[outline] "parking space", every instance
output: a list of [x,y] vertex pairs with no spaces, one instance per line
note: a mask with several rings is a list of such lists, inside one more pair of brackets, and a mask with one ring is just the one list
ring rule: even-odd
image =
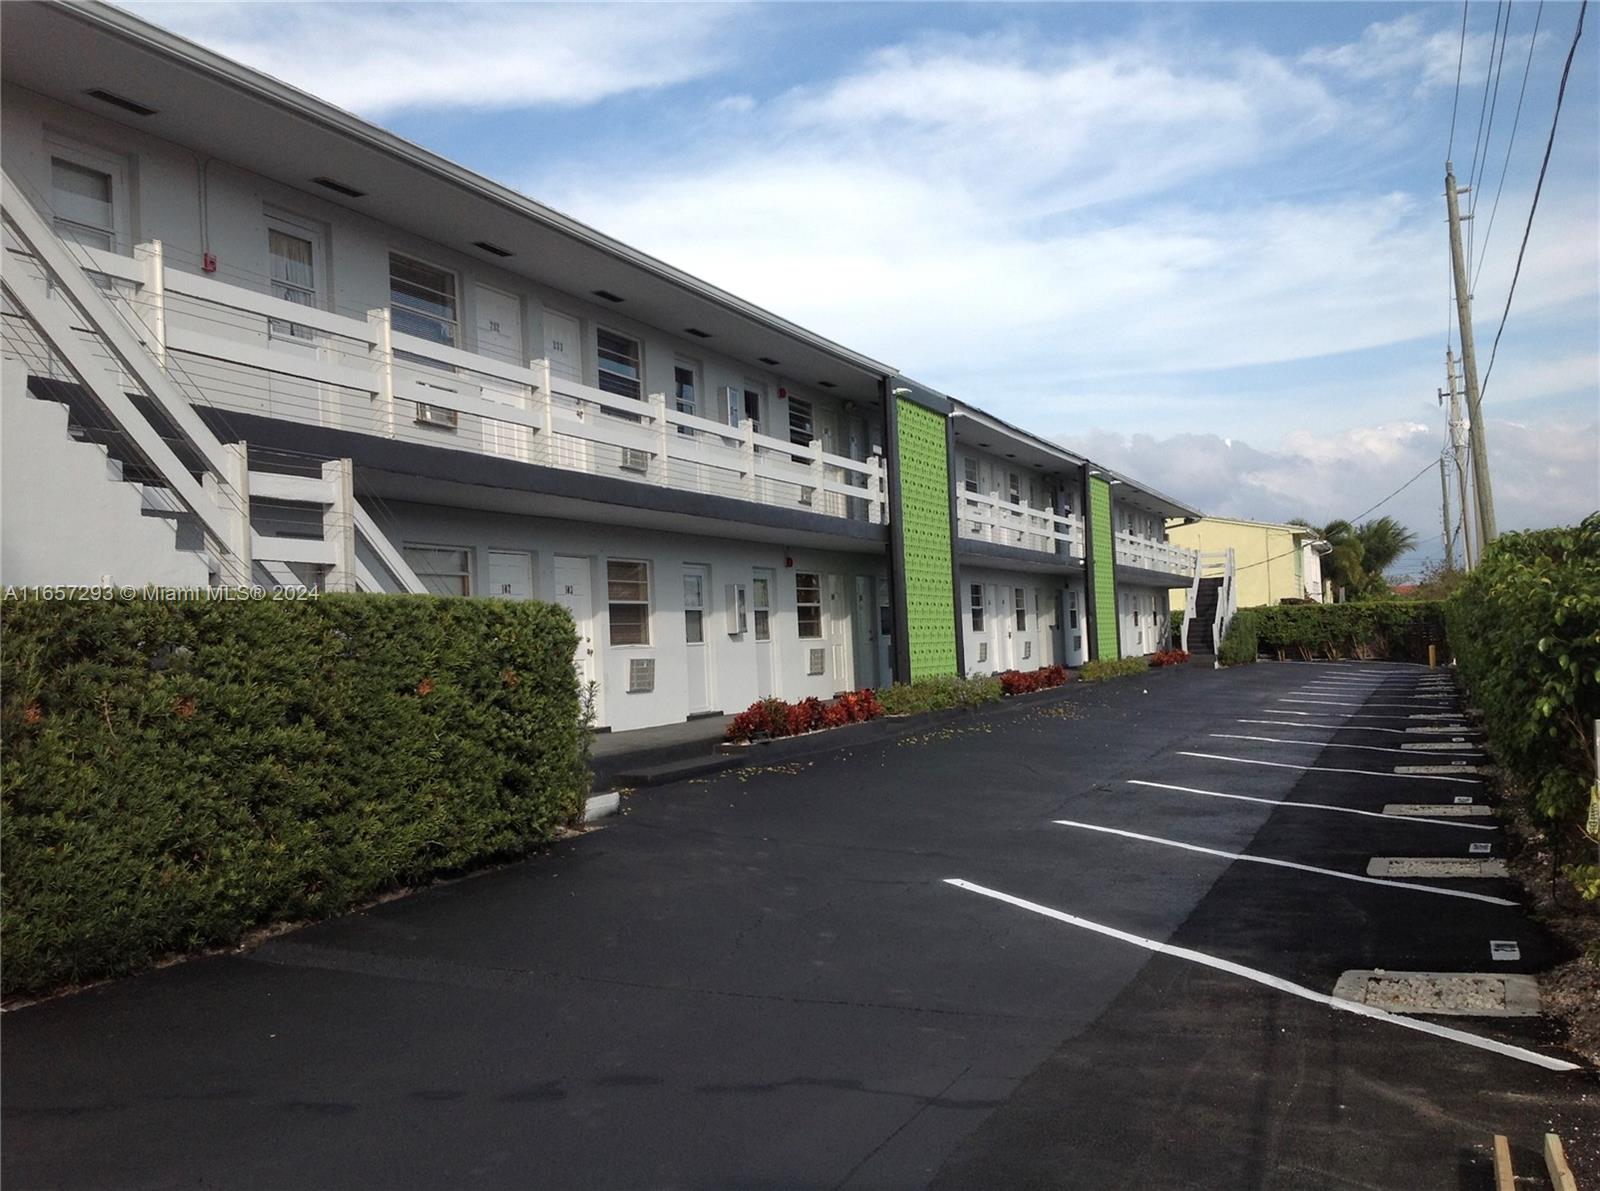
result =
[[[1453,814],[1488,797],[1476,773],[1394,773],[1441,750],[1365,751],[1397,742],[1474,743],[1438,673],[1410,667],[1283,665],[1219,672],[1181,670],[1024,700],[958,722],[768,770],[726,774],[630,797],[622,820],[528,861],[278,938],[248,954],[199,960],[7,1015],[3,1173],[18,1186],[833,1186],[1460,1187],[1496,1132],[1532,1137],[1559,1112],[1593,1130],[1585,1073],[1568,1071],[1540,1019],[1422,1019],[1432,1032],[1326,1002],[1343,970],[1536,971],[1555,955],[1505,879],[1372,878],[1372,857],[1465,857],[1503,848],[1493,820]],[[1490,941],[1516,942],[1516,961],[1490,961]],[[1409,802],[1437,808],[1413,817],[1384,811]]]

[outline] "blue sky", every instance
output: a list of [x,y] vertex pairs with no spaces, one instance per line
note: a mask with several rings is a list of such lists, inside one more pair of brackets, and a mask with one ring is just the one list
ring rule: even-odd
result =
[[[1442,180],[1463,14],[1458,4],[925,4],[725,5],[130,5],[145,16],[311,91],[928,383],[1079,447],[1211,512],[1274,519],[1357,515],[1434,459],[1446,432],[1437,406],[1449,312]],[[1502,528],[1570,522],[1600,505],[1600,118],[1594,28],[1580,43],[1547,181],[1485,406]],[[1453,156],[1463,185],[1476,158],[1485,164],[1474,246],[1479,353],[1487,362],[1542,154],[1577,4],[1513,2],[1486,150],[1476,150],[1497,5],[1470,4]],[[1424,539],[1407,567],[1441,553],[1436,480],[1426,475],[1384,509]],[[1487,225],[1526,63],[1529,81],[1492,232]]]

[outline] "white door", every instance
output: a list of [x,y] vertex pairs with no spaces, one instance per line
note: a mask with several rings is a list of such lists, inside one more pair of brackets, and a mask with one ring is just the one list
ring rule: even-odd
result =
[[710,584],[708,566],[686,563],[683,574],[687,696],[687,708],[691,715],[709,710],[711,706],[711,647],[709,641],[711,633],[707,605],[707,594]]
[[[596,669],[594,630],[594,613],[591,591],[591,562],[587,557],[558,556],[554,560],[554,574],[555,602],[567,609],[577,629],[578,639],[575,660],[581,686],[586,692],[590,684],[595,681]],[[598,704],[596,710],[597,723],[601,720]]]
[[[476,334],[479,353],[501,362],[525,367],[521,298],[481,283],[476,288]],[[485,418],[483,432],[485,450],[494,454],[525,460],[530,456],[532,433],[527,427]],[[489,379],[484,382],[483,397],[525,411],[528,407],[526,390],[512,382]]]
[[986,615],[990,629],[992,670],[1003,671],[1015,668],[1013,653],[1013,630],[1011,592],[1009,586],[1004,584],[987,584]]
[[846,578],[838,575],[825,576],[828,626],[835,691],[854,690],[851,620],[852,600],[847,597],[845,590]]
[[775,665],[772,638],[772,601],[776,583],[774,568],[755,568],[753,572],[751,597],[752,619],[752,633],[755,656],[756,689],[758,697],[763,699],[772,697],[775,692]]
[[[839,445],[838,420],[833,412],[818,409],[814,415],[815,431],[823,451],[828,454],[840,455]],[[844,498],[836,493],[823,492],[818,494],[816,503],[819,510],[833,516],[843,516],[845,511]],[[823,470],[824,478],[829,482],[844,483],[844,472],[835,467],[825,466]]]
[[487,594],[494,597],[524,600],[532,598],[533,588],[532,557],[528,552],[489,551],[489,580]]
[[1081,666],[1086,659],[1086,632],[1079,588],[1069,585],[1066,595],[1066,606],[1067,622],[1063,632],[1066,664],[1073,667]]
[[[571,399],[563,399],[555,382],[563,380],[578,383],[582,382],[582,347],[579,323],[574,317],[545,308],[543,315],[545,357],[548,362],[553,385],[553,397],[557,404],[572,405]],[[587,440],[568,435],[552,435],[548,448],[555,466],[584,471],[592,470],[592,450]]]

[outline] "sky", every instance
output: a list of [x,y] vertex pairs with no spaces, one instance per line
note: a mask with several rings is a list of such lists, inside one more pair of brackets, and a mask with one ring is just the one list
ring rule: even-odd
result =
[[[1468,223],[1480,373],[1503,313],[1579,9],[1576,3],[1478,3],[1458,4],[782,4],[476,5],[128,3],[138,14],[322,97],[923,382],[1081,451],[1208,513],[1268,520],[1358,518],[1420,472],[1420,478],[1377,509],[1414,529],[1420,545],[1395,568],[1412,573],[1444,552],[1435,461],[1447,435],[1437,398],[1454,329],[1442,176],[1448,151],[1475,217]],[[1579,44],[1540,201],[1483,406],[1501,530],[1573,523],[1600,505],[1600,12]]]

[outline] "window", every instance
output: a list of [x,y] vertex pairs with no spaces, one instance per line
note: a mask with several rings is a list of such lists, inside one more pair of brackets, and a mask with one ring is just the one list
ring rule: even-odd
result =
[[607,591],[609,622],[609,640],[612,645],[644,645],[649,643],[649,576],[648,563],[641,561],[607,560]]
[[984,611],[983,588],[981,584],[970,584],[969,603],[971,628],[975,632],[981,632],[984,628]]
[[116,247],[115,194],[112,174],[60,157],[51,157],[55,229],[64,239],[98,249],[114,251]]
[[789,398],[789,437],[792,444],[810,446],[814,437],[813,405],[808,401],[797,398]]
[[704,576],[699,573],[686,573],[684,577],[685,639],[688,644],[700,644],[704,642],[704,615],[705,585]]
[[[677,361],[674,370],[674,399],[677,412],[690,415],[698,415],[698,369],[693,365],[684,361]],[[693,427],[679,425],[679,433],[688,436],[692,436],[696,433]]]
[[458,312],[456,280],[453,274],[407,257],[390,253],[391,316],[393,329],[397,332],[449,347],[458,346]]
[[822,616],[820,576],[815,573],[805,573],[797,572],[795,578],[798,627],[798,636],[803,639],[819,639],[822,635]]
[[[315,277],[315,256],[313,242],[309,237],[295,234],[277,227],[268,226],[268,241],[270,289],[272,296],[300,305],[315,308],[318,304]],[[270,319],[269,326],[272,334],[304,339],[313,338],[310,328],[284,320]]]
[[640,365],[640,350],[638,342],[606,330],[597,330],[598,371],[598,387],[608,393],[636,400],[640,399],[642,391],[642,373]]
[[980,479],[979,466],[976,459],[969,457],[963,457],[964,490],[970,493],[978,493],[980,489]]
[[1022,500],[1022,489],[1020,477],[1017,472],[1009,472],[1008,477],[1008,501],[1013,504],[1020,504]]
[[770,628],[770,581],[767,577],[757,576],[752,579],[752,603],[754,618],[754,636],[757,641],[769,641],[771,637]]
[[1013,592],[1015,613],[1015,625],[1016,631],[1023,632],[1027,630],[1027,620],[1026,593],[1024,589],[1014,588]]
[[762,414],[763,394],[759,389],[746,388],[743,392],[744,417],[749,423],[753,432],[758,434],[762,433]]
[[467,596],[471,594],[470,564],[471,551],[467,548],[432,546],[405,546],[404,552],[405,559],[430,593],[438,595]]

